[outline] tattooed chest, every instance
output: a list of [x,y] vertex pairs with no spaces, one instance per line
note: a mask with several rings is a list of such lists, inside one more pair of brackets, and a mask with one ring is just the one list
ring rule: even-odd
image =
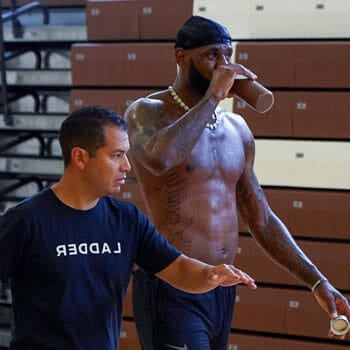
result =
[[238,179],[243,170],[245,159],[243,147],[240,142],[234,140],[206,139],[199,142],[193,149],[187,161],[186,167],[187,171],[191,172],[196,175],[205,178],[213,176],[220,178],[220,177],[230,179],[231,181],[236,178]]

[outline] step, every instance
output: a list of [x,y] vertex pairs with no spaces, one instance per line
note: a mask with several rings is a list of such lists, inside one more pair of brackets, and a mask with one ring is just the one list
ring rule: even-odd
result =
[[7,70],[6,75],[7,85],[26,86],[65,86],[69,87],[72,83],[70,70],[55,70],[51,69],[47,70],[23,70]]
[[44,41],[55,42],[74,42],[87,41],[86,26],[83,25],[67,26],[44,25],[40,27],[25,27],[24,30],[23,36],[19,38],[14,37],[13,33],[12,28],[4,28],[4,42],[37,42]]
[[66,115],[46,114],[14,114],[10,116],[10,120],[12,121],[12,125],[8,125],[5,123],[4,116],[0,114],[0,130],[21,130],[32,131],[36,130],[47,131],[59,131],[61,125],[63,121],[66,117]]
[[45,158],[35,157],[24,157],[4,156],[0,156],[0,172],[4,172],[12,174],[43,175],[51,175],[60,176],[63,172],[63,161],[60,159]]
[[[44,48],[40,50],[32,48],[28,48],[19,54],[17,50],[13,50],[13,57],[15,53],[18,56],[10,58],[6,62],[6,67],[8,70],[25,69],[71,69],[70,49],[44,49]],[[11,50],[7,52],[12,53]]]
[[[45,25],[43,23],[43,11],[39,9],[34,9],[20,15],[18,19],[24,30],[22,38],[17,38],[13,35],[11,19],[4,23],[4,40],[7,42],[12,42],[33,41],[37,42],[44,41],[86,41],[86,13],[85,8],[80,8],[52,9],[49,9],[49,24]],[[7,14],[8,10],[3,10],[3,14]]]

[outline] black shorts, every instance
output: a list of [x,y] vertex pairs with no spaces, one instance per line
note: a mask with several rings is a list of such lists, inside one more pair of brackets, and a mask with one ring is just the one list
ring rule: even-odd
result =
[[183,292],[173,287],[154,276],[148,274],[140,269],[135,272],[133,282],[133,306],[136,325],[143,350],[226,350],[232,319],[236,293],[236,287],[219,287],[209,292],[201,294],[192,294]]

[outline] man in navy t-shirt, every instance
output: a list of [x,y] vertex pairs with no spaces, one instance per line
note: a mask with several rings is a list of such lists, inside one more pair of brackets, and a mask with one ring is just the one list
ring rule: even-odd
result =
[[245,273],[231,265],[212,266],[183,255],[156,231],[154,226],[135,205],[112,198],[120,191],[130,167],[127,155],[129,144],[126,121],[112,111],[102,107],[92,106],[74,111],[63,123],[60,132],[60,141],[64,164],[64,172],[58,183],[46,189],[8,210],[0,219],[0,280],[10,280],[13,300],[14,325],[11,349],[108,350],[118,350],[123,301],[134,263],[178,289],[192,293],[208,292],[218,286],[225,286],[243,283],[255,290],[254,280]]

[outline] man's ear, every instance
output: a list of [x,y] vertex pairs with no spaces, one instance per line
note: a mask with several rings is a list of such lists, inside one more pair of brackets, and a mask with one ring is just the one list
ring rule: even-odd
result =
[[80,147],[73,147],[72,151],[71,152],[71,157],[72,161],[79,169],[83,170],[85,167],[86,162],[88,158],[88,152],[84,149]]
[[181,48],[177,48],[175,52],[175,56],[177,65],[182,69],[186,69],[188,66],[189,59],[188,55],[187,55],[185,50]]

